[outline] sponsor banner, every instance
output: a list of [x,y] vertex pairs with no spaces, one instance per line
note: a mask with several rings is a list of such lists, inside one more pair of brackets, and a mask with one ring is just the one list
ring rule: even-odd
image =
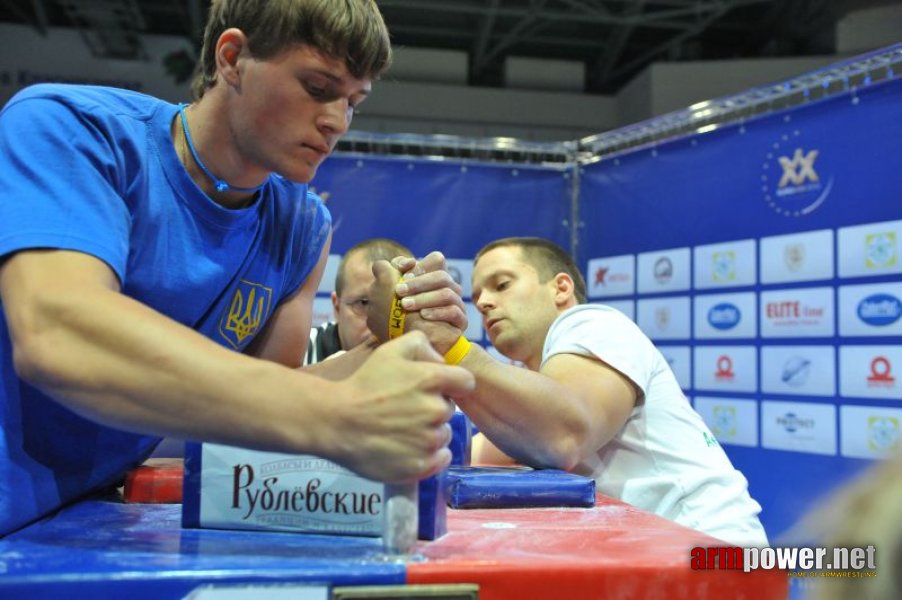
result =
[[696,346],[694,350],[693,371],[694,389],[745,392],[757,392],[757,354],[755,346]]
[[689,339],[691,335],[690,324],[690,302],[689,297],[669,297],[667,298],[643,299],[637,300],[637,323],[646,335],[655,340]]
[[794,289],[764,292],[760,293],[760,309],[761,337],[832,337],[834,333],[834,289],[830,287],[819,287],[815,288]]
[[472,302],[466,301],[464,303],[468,320],[468,325],[466,330],[464,333],[467,339],[480,342],[484,339],[484,333],[482,315],[477,308]]
[[674,374],[681,388],[685,390],[691,388],[691,351],[689,346],[659,346],[658,349],[664,357]]
[[841,336],[893,336],[902,335],[902,283],[885,283],[848,286],[839,286],[839,328]]
[[836,439],[836,408],[833,404],[810,403],[801,403],[764,400],[761,405],[761,422],[762,446],[766,448],[827,455],[837,454]]
[[330,254],[328,257],[325,269],[319,284],[317,292],[320,293],[330,294],[334,289],[338,268],[342,255],[334,254]]
[[472,295],[472,279],[473,261],[468,259],[446,259],[446,269],[449,274],[462,288],[462,296],[469,299]]
[[635,303],[631,300],[622,300],[620,301],[597,302],[596,304],[602,304],[615,309],[622,313],[635,322]]
[[700,289],[754,285],[756,281],[756,243],[754,239],[700,246],[694,248],[694,288]]
[[840,395],[848,397],[880,398],[902,400],[902,346],[841,346],[839,350],[840,360]]
[[695,408],[720,443],[752,447],[758,446],[758,416],[757,403],[753,400],[730,399],[715,397],[705,397],[697,396],[695,400]]
[[690,249],[688,247],[642,253],[638,254],[637,281],[638,293],[644,293],[675,292],[689,290],[691,285],[690,270]]
[[824,396],[835,396],[835,349],[831,346],[762,346],[761,351],[761,389],[764,393]]
[[838,229],[838,263],[839,277],[858,277],[902,273],[902,256],[900,256],[900,245],[902,245],[902,220],[896,220],[842,228]]
[[834,238],[832,230],[819,230],[804,233],[767,237],[761,238],[760,247],[761,283],[766,284],[808,281],[833,278],[834,273],[834,255],[833,242]]
[[316,297],[313,302],[312,322],[311,320],[312,327],[317,327],[329,321],[333,320],[334,311],[330,297]]
[[708,295],[699,295],[694,298],[694,336],[699,339],[732,338],[752,338],[756,336],[757,329],[756,324],[756,297],[752,291],[743,293]]
[[840,406],[840,446],[842,456],[857,458],[882,458],[896,454],[902,449],[902,409],[871,406]]
[[628,296],[634,293],[634,282],[635,258],[633,254],[601,258],[589,259],[586,280],[589,298],[619,296]]
[[835,152],[826,151],[826,164],[820,160],[822,149],[817,142],[821,135],[810,135],[793,126],[792,132],[786,131],[773,141],[761,165],[761,180],[764,199],[768,206],[776,213],[788,218],[804,218],[820,208],[829,197],[835,181],[835,177],[830,158]]

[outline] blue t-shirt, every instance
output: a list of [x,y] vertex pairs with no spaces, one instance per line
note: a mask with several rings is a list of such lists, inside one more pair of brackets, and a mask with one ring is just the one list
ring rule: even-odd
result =
[[[303,185],[272,174],[251,206],[237,210],[225,209],[206,196],[187,174],[174,149],[170,129],[178,107],[140,93],[101,87],[38,84],[19,93],[0,111],[0,258],[29,247],[75,250],[103,259],[118,276],[123,293],[235,351],[244,350],[285,298],[297,290],[316,264],[331,228],[331,217],[322,202]],[[18,378],[13,368],[11,343],[4,313],[0,315],[0,536],[11,531],[96,488],[115,482],[127,469],[143,461],[160,439],[103,427],[77,415]]]

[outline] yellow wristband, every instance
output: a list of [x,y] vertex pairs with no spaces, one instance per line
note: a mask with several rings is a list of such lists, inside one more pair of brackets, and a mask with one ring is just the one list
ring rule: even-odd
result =
[[[389,313],[388,326],[388,335],[389,339],[394,339],[403,335],[405,326],[406,312],[401,304],[401,299],[394,293]],[[403,281],[403,277],[398,281]]]
[[465,357],[471,349],[471,343],[467,338],[461,335],[450,349],[445,353],[444,358],[445,362],[450,365],[458,365]]

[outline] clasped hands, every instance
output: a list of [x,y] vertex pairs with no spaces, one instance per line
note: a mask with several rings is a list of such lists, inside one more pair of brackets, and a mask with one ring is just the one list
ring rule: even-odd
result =
[[423,332],[438,353],[445,354],[466,329],[468,321],[464,304],[461,296],[462,288],[447,271],[445,258],[442,253],[434,251],[420,261],[407,257],[397,257],[391,261],[379,260],[372,265],[375,279],[368,296],[370,300],[367,321],[368,327],[381,343],[389,340],[389,317],[395,297],[399,298],[404,312],[404,332],[417,330]]

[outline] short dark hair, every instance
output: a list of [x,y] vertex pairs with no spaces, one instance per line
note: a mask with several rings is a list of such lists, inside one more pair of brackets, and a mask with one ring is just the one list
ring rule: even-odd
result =
[[414,255],[407,247],[393,240],[386,238],[371,238],[356,244],[344,253],[337,270],[334,290],[337,296],[341,296],[345,284],[346,274],[346,262],[353,253],[363,252],[370,263],[379,260],[390,260],[399,256],[406,256],[413,257]]
[[479,250],[474,260],[474,265],[488,251],[501,247],[515,247],[519,248],[524,259],[536,269],[541,282],[547,282],[561,272],[568,274],[574,282],[574,294],[579,304],[586,303],[586,286],[584,278],[571,256],[561,247],[547,239],[534,237],[508,237],[491,242]]
[[375,0],[212,0],[203,38],[203,44],[192,88],[194,99],[200,99],[216,82],[215,46],[220,36],[226,29],[234,27],[242,30],[247,37],[250,52],[255,58],[268,59],[293,46],[300,44],[309,46],[331,57],[343,59],[350,73],[357,79],[367,78],[376,79],[391,65],[391,46],[388,31]]

